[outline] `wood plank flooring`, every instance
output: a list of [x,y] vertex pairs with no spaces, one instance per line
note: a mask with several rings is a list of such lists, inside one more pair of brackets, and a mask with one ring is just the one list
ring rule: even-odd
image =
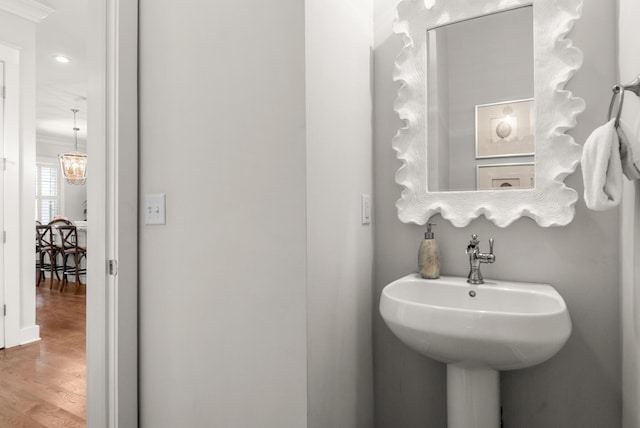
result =
[[36,290],[36,321],[40,326],[41,341],[35,343],[13,348],[0,350],[0,428],[27,428],[86,427],[86,419],[85,306],[85,286],[81,287],[79,294],[74,294],[75,287],[72,283],[62,294],[58,290],[59,284],[55,279],[53,289],[49,289],[49,279],[45,279]]

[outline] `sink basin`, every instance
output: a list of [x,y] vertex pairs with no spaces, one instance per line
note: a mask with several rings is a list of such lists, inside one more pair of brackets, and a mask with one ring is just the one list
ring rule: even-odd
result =
[[571,332],[571,321],[565,302],[556,290],[550,285],[504,281],[485,280],[485,284],[473,285],[466,282],[466,278],[452,277],[442,277],[436,280],[424,280],[417,274],[412,274],[390,283],[383,289],[380,304],[381,315],[394,334],[407,345],[421,354],[442,362],[463,367],[483,367],[495,370],[508,370],[529,367],[545,361],[557,353],[566,342]]
[[442,277],[436,280],[424,280],[416,273],[391,282],[383,289],[380,304],[381,315],[394,334],[407,345],[422,354],[447,364],[447,415],[449,428],[497,428],[501,427],[499,371],[529,367],[541,363],[555,355],[566,342],[571,332],[571,322],[565,302],[552,285],[486,280],[484,284],[472,285],[466,282],[466,278]]

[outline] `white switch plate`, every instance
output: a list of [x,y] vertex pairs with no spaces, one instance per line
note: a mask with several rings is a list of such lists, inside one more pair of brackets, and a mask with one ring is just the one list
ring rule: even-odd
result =
[[162,225],[166,224],[165,206],[166,202],[165,194],[146,194],[144,200],[144,219],[146,225]]
[[364,193],[361,197],[361,203],[362,223],[363,225],[367,225],[371,223],[371,199],[370,195]]

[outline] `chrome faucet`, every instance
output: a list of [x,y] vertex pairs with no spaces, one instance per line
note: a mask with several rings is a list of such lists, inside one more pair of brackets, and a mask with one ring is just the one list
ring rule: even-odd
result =
[[484,281],[480,271],[480,263],[495,263],[495,256],[493,253],[494,238],[489,240],[490,249],[490,253],[480,253],[479,242],[477,239],[478,235],[477,234],[473,234],[465,253],[469,256],[470,270],[467,281],[472,284],[482,284]]

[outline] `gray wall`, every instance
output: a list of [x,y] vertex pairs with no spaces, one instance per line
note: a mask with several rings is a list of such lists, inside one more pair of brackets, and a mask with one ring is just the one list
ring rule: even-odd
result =
[[307,173],[307,219],[308,397],[308,428],[370,428],[373,424],[373,380],[371,331],[373,236],[372,225],[361,225],[361,194],[372,194],[371,62],[373,43],[373,4],[371,0],[306,0],[306,41]]
[[447,165],[447,167],[437,168],[429,168],[427,180],[427,187],[433,191],[450,189],[449,175],[450,171],[450,157],[449,128],[450,124],[449,105],[450,96],[449,87],[448,35],[447,31],[434,32],[428,35],[427,70],[428,79],[427,84],[428,103],[427,110],[428,117],[427,122],[428,141],[435,142],[427,146],[427,160],[430,165]]
[[306,342],[306,242],[304,34],[304,3],[294,0],[255,2],[220,2],[144,0],[140,1],[140,194],[166,192],[167,225],[163,226],[140,226],[140,293],[139,318],[140,418],[142,427],[305,427],[307,423]]
[[373,427],[372,292],[373,226],[360,224],[360,195],[372,193],[371,59],[373,44],[372,0],[345,1],[183,2],[140,0],[140,168],[141,194],[163,192],[167,194],[167,226],[140,226],[140,411],[142,427],[311,428]]
[[[637,261],[640,254],[640,186],[637,180],[632,182],[624,180],[624,191],[621,209],[621,271],[622,281],[621,306],[623,354],[622,360],[623,408],[623,428],[637,428],[640,424],[640,305],[638,289],[640,291],[640,266]],[[619,5],[618,33],[619,47],[619,83],[627,84],[637,77],[640,72],[640,57],[637,53],[637,42],[640,38],[640,29],[637,24],[637,18],[640,14],[640,3],[635,0],[620,0]],[[627,92],[621,118],[636,139],[640,136],[640,98],[633,96],[632,92]]]
[[[596,428],[620,426],[620,350],[618,250],[618,211],[598,213],[587,210],[581,198],[577,203],[575,221],[563,228],[540,228],[530,219],[520,219],[506,229],[497,228],[483,217],[460,229],[455,228],[438,216],[433,219],[443,258],[442,273],[450,275],[467,275],[467,263],[463,251],[472,233],[478,233],[485,249],[487,238],[496,238],[497,263],[482,269],[486,277],[548,283],[555,286],[567,302],[573,321],[573,333],[565,347],[552,359],[538,366],[500,375],[505,428]],[[391,140],[401,123],[391,108],[397,89],[391,78],[394,58],[401,48],[401,42],[390,30],[396,0],[375,0],[374,101],[374,185],[376,197],[374,327],[375,393],[375,427],[380,428],[446,427],[445,366],[422,357],[401,344],[386,327],[377,310],[377,302],[382,286],[417,269],[415,257],[424,228],[398,221],[395,205],[402,189],[393,180],[399,164],[391,147]],[[588,105],[572,134],[580,144],[605,118],[612,86],[616,79],[615,1],[585,0],[582,18],[569,36],[585,55],[584,65],[567,87],[585,100]],[[582,193],[582,179],[579,171],[567,178],[567,184]]]
[[[476,122],[474,106],[533,97],[533,16],[531,6],[464,22],[446,28],[448,44],[449,96],[449,130],[448,137],[450,167],[449,172],[449,186],[439,190],[473,190],[477,188],[476,165],[486,164],[534,162],[532,157],[498,158],[476,160],[475,147]],[[492,28],[486,35],[481,35],[485,28]]]

